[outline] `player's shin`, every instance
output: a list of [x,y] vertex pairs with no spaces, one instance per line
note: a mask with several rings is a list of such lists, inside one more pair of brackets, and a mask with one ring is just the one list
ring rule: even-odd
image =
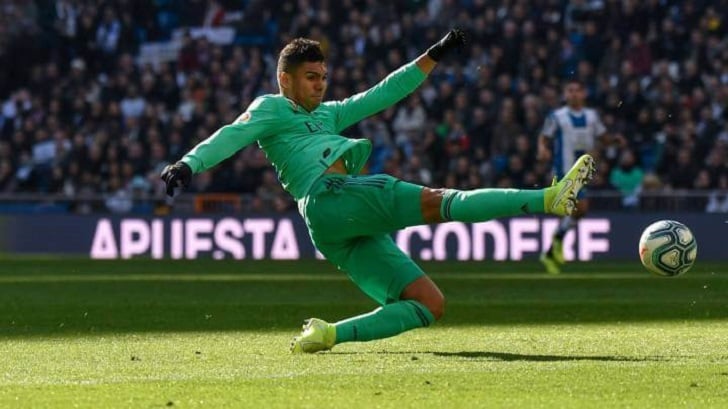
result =
[[544,213],[544,190],[494,189],[479,189],[468,191],[453,190],[445,192],[440,209],[442,218],[447,221],[480,222],[502,217],[540,213]]
[[391,337],[412,329],[428,326],[436,320],[429,310],[419,302],[412,300],[403,300],[398,302],[385,305],[369,313],[350,318],[336,323],[336,343],[359,341],[367,341]]
[[562,218],[556,231],[554,237],[557,239],[562,240],[566,234],[569,230],[576,226],[576,218],[572,216],[566,216]]

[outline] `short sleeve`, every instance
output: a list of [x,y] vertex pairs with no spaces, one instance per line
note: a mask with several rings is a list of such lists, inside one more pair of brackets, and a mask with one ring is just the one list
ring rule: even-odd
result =
[[553,138],[558,128],[558,125],[554,113],[550,113],[546,118],[543,125],[542,129],[541,134],[549,138]]

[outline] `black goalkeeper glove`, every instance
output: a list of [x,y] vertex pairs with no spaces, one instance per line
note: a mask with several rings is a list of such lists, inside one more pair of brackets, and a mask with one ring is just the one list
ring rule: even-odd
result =
[[462,48],[465,44],[466,40],[465,34],[461,29],[455,28],[449,31],[443,38],[432,46],[427,51],[427,55],[435,61],[438,62],[448,53],[454,50]]
[[189,186],[192,176],[192,170],[185,162],[178,162],[174,164],[165,166],[161,174],[161,179],[165,182],[167,195],[171,197],[174,195],[174,189],[177,187],[181,187],[185,188]]

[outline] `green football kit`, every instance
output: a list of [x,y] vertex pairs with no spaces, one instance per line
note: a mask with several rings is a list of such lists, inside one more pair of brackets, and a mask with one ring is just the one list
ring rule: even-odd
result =
[[[400,299],[401,291],[425,273],[393,241],[391,233],[405,227],[423,224],[421,201],[423,187],[400,180],[388,175],[359,175],[368,160],[372,148],[369,140],[348,138],[338,135],[346,128],[395,104],[416,89],[427,76],[413,61],[395,71],[369,90],[340,101],[325,101],[310,113],[284,95],[266,95],[259,97],[231,124],[222,127],[181,159],[196,173],[210,169],[243,147],[256,141],[276,169],[281,184],[296,200],[314,244],[325,257],[348,275],[359,288],[382,306],[373,312],[336,323],[336,343],[377,339],[395,335],[412,328],[427,326],[435,320],[432,314],[421,302]],[[540,213],[544,211],[544,195],[543,190],[479,189],[471,191],[447,190],[441,206],[441,215],[446,220],[473,222],[526,213]],[[324,173],[337,159],[343,159],[348,175]]]

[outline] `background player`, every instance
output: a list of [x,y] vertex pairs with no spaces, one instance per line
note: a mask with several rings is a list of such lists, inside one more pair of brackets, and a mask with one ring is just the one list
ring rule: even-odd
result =
[[[606,128],[602,123],[597,112],[593,109],[585,107],[586,95],[584,84],[577,80],[569,80],[564,86],[564,97],[566,105],[552,112],[546,119],[540,136],[538,145],[537,158],[542,161],[551,160],[553,168],[554,177],[558,179],[563,177],[575,159],[584,154],[594,150],[597,138],[601,138],[606,133]],[[575,213],[563,217],[552,239],[551,245],[547,251],[541,255],[540,259],[549,273],[554,274],[560,273],[560,265],[564,265],[565,259],[563,253],[563,239],[567,232],[577,224],[578,220],[586,214],[589,204],[582,190]]]
[[448,221],[474,222],[527,213],[571,214],[575,206],[576,195],[593,173],[593,159],[587,155],[577,160],[575,165],[557,185],[542,190],[482,189],[463,191],[452,189],[433,189],[408,183],[387,175],[357,175],[367,162],[372,146],[367,139],[351,139],[339,136],[343,129],[396,103],[415,90],[446,54],[464,45],[464,33],[452,29],[446,36],[413,61],[401,67],[370,89],[341,101],[322,102],[327,86],[327,67],[318,42],[306,39],[295,39],[281,51],[278,63],[278,82],[281,94],[260,96],[234,123],[224,126],[191,150],[178,162],[165,168],[162,173],[168,194],[172,195],[175,187],[189,185],[192,174],[208,170],[250,143],[257,142],[277,170],[280,183],[296,200],[314,243],[324,256],[347,274],[360,289],[382,306],[374,311],[331,324],[316,318],[307,320],[301,335],[293,339],[291,351],[295,353],[325,351],[342,342],[374,340],[392,336],[411,329],[428,326],[444,313],[444,296],[432,280],[405,254],[395,245],[390,233],[407,226]]

